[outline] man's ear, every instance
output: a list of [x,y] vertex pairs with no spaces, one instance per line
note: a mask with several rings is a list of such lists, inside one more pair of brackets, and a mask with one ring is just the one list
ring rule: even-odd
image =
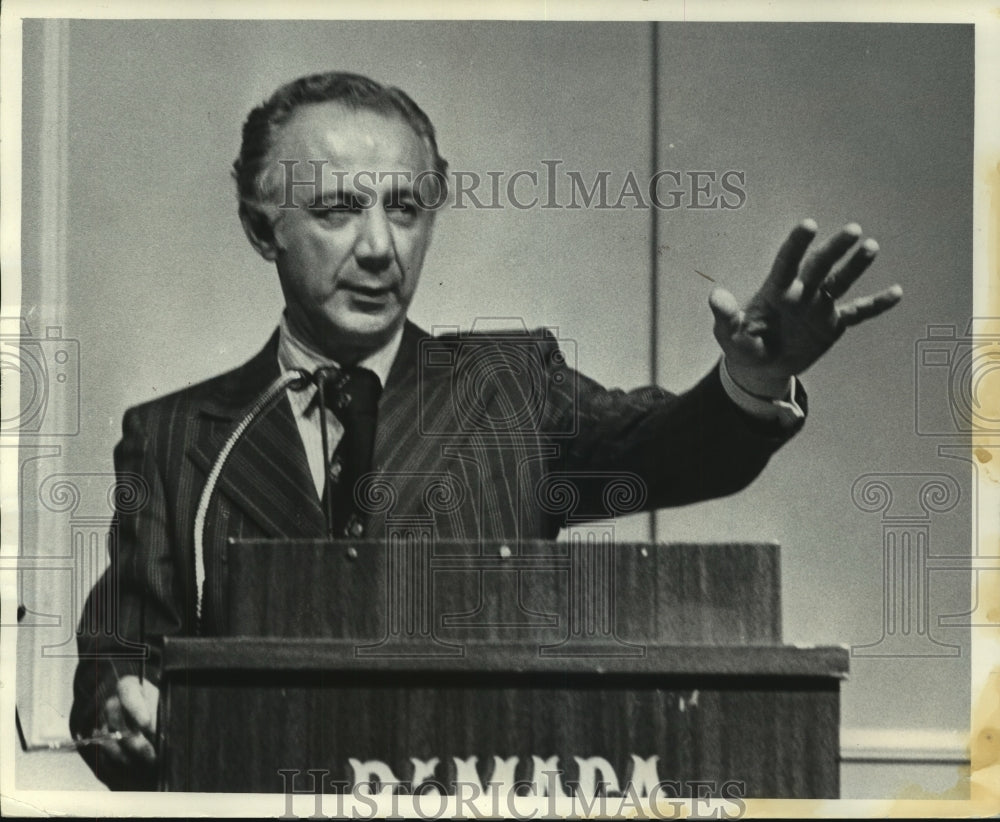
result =
[[266,260],[272,262],[276,260],[279,249],[275,239],[273,223],[269,215],[263,210],[241,203],[239,209],[239,216],[246,235],[254,249]]

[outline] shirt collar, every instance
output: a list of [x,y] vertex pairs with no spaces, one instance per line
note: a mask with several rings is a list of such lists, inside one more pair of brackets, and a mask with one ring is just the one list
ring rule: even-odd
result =
[[[277,354],[279,366],[283,373],[295,369],[303,369],[311,373],[321,367],[339,367],[338,363],[317,351],[295,335],[288,322],[286,314],[282,313],[279,325],[279,337]],[[357,363],[357,365],[367,368],[377,375],[384,389],[392,365],[400,346],[403,330],[402,325],[385,345]]]

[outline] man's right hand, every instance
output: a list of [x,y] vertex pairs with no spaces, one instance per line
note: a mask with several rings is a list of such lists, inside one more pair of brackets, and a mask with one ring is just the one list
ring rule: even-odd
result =
[[107,699],[103,708],[103,723],[97,730],[98,734],[119,732],[123,735],[121,740],[102,740],[99,744],[104,752],[113,760],[125,766],[147,768],[156,763],[155,739],[159,690],[150,680],[140,681],[135,675],[128,675],[119,680],[115,694]]

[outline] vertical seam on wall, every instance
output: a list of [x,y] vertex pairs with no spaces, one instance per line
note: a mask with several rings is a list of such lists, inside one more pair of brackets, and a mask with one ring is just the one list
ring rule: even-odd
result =
[[[649,213],[650,222],[649,279],[649,381],[652,386],[658,383],[658,340],[659,336],[658,289],[658,263],[659,225],[657,209],[651,205]],[[659,161],[659,35],[658,22],[654,20],[650,24],[650,165],[649,181],[653,179],[658,169]],[[654,544],[657,539],[657,514],[652,510],[648,515],[649,531],[649,541]]]
[[66,254],[68,170],[68,20],[47,19],[43,21],[42,111],[39,147],[40,248],[39,258],[41,277],[39,296],[39,315],[61,320],[67,306],[67,259]]
[[[37,178],[22,176],[22,203],[37,192],[39,201],[38,240],[39,285],[37,306],[21,306],[21,316],[28,316],[32,308],[37,309],[30,326],[33,337],[47,338],[49,326],[62,327],[68,312],[68,262],[67,258],[68,204],[68,138],[69,96],[68,91],[69,21],[65,19],[44,19],[42,23],[42,63],[41,108]],[[37,648],[38,655],[32,658],[30,671],[32,685],[30,727],[25,729],[31,744],[68,739],[69,730],[65,720],[56,711],[44,711],[45,705],[59,705],[61,683],[50,666],[41,664],[42,658],[54,659],[59,654],[47,655],[46,646]],[[49,556],[66,550],[66,536],[43,504],[34,509],[35,554]],[[45,601],[44,574],[34,574],[35,581],[22,593],[28,606]],[[59,445],[48,456],[55,459],[47,465],[51,476],[66,468],[65,448]],[[81,556],[71,542],[72,574],[79,574],[85,566],[78,563]],[[68,415],[70,409],[57,402],[43,411],[47,415]],[[83,606],[74,594],[70,600],[74,608]],[[67,615],[71,625],[79,616],[79,612]],[[23,485],[19,492],[23,500],[25,493]],[[71,580],[71,586],[79,584],[79,580]]]

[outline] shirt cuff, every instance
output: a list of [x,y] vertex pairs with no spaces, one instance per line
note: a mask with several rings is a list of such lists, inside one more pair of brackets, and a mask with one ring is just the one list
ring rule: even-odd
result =
[[791,428],[805,418],[805,412],[795,400],[796,382],[794,377],[789,378],[788,388],[783,398],[763,397],[749,392],[734,381],[726,366],[725,356],[720,360],[720,378],[724,389],[732,401],[746,413],[758,419],[778,421],[785,428]]

